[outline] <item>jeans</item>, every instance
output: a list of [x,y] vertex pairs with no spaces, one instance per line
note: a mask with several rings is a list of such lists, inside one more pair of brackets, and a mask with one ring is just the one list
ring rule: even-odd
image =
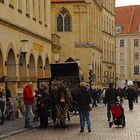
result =
[[85,120],[86,119],[87,124],[87,128],[90,129],[91,129],[91,125],[90,118],[89,113],[90,115],[89,111],[81,111],[79,112],[80,118],[80,124],[81,130],[84,130]]
[[30,119],[31,113],[32,105],[25,105],[26,107],[25,122],[25,127],[29,127],[30,125]]

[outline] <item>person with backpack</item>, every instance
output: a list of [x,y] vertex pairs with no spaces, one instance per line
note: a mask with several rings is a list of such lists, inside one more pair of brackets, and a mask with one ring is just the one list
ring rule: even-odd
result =
[[117,92],[115,88],[113,87],[113,83],[109,83],[109,87],[110,88],[106,89],[105,94],[105,100],[107,104],[107,116],[109,122],[111,119],[111,109],[110,111],[111,104],[117,101]]

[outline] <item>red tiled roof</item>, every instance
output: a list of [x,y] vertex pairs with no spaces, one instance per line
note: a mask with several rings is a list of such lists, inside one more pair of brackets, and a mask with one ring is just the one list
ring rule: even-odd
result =
[[116,26],[121,26],[121,32],[122,34],[129,33],[137,33],[139,32],[140,18],[140,5],[133,5],[133,6],[117,7],[116,8]]
[[85,0],[51,0],[51,2],[60,3],[61,3],[64,2],[62,3],[67,2],[65,3],[72,2],[85,2]]

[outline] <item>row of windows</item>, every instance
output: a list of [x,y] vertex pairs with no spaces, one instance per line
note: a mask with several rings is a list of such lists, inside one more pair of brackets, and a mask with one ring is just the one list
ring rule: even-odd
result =
[[[139,60],[140,58],[139,52],[134,52],[134,60]],[[125,56],[123,52],[121,52],[120,55],[120,61],[124,61],[125,60]]]
[[[134,39],[133,42],[133,46],[137,46],[136,47],[140,46],[139,43],[139,39]],[[124,40],[120,40],[120,47],[125,47],[125,41]]]
[[[33,20],[37,21],[36,20],[38,19],[40,24],[42,24],[43,21],[46,25],[47,19],[47,1],[49,0],[9,0],[9,4],[8,2],[10,8],[15,9],[17,9],[19,13],[23,13],[24,8],[25,10],[25,12],[26,16],[30,18],[31,16],[32,14],[33,16]],[[5,0],[0,0],[1,3],[6,4],[7,4],[7,1]]]
[[[134,66],[134,69],[133,74],[136,75],[140,75],[140,66],[139,65],[135,65],[137,66]],[[125,73],[125,66],[120,66],[120,75],[123,75],[124,77]]]
[[114,21],[110,18],[108,16],[104,15],[103,18],[103,30],[106,32],[112,34],[110,35],[114,35],[115,34],[114,30],[115,24],[114,26]]

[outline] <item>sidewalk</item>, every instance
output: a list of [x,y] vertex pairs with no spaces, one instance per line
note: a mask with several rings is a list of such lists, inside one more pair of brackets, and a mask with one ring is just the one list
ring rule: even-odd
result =
[[[7,121],[3,124],[5,125],[0,125],[0,140],[7,137],[21,133],[27,131],[29,131],[29,129],[24,128],[24,118],[20,119],[16,119],[15,121]],[[40,121],[36,122],[31,121],[31,124],[35,129],[38,125],[39,127],[39,122]],[[92,109],[94,110],[98,109],[105,106],[103,105],[105,104],[98,104],[98,107]],[[73,117],[75,116],[71,114],[71,117]],[[51,124],[51,121],[50,122]]]

